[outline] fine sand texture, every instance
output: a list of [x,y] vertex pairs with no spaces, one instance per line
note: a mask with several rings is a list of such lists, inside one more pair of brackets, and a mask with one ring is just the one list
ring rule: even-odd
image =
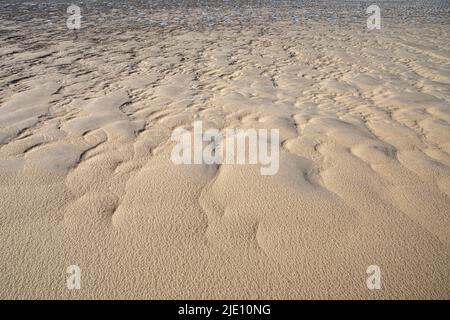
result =
[[[0,299],[55,299],[225,299],[380,299],[450,299],[450,20],[431,14],[427,17],[409,16],[395,7],[382,21],[381,30],[368,30],[364,5],[333,13],[308,1],[308,5],[288,7],[252,6],[205,7],[148,6],[145,1],[88,1],[81,5],[82,27],[76,32],[66,28],[66,3],[2,1],[0,19]],[[279,172],[273,176],[262,176],[258,165],[175,165],[169,157],[175,144],[169,137],[176,128],[192,129],[194,121],[202,121],[204,128],[278,129],[280,133]],[[372,264],[381,267],[382,290],[368,290],[366,269]],[[81,267],[81,290],[67,290],[68,265]]]

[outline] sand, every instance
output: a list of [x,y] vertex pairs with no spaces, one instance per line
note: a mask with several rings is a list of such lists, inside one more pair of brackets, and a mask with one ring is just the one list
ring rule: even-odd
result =
[[[346,13],[344,6],[331,13],[314,3],[291,6],[197,7],[112,1],[109,5],[84,1],[82,28],[76,34],[66,28],[65,3],[1,1],[0,142],[0,299],[131,299],[351,299],[450,299],[450,58],[448,3],[423,16],[407,16],[410,11],[391,9],[380,30],[367,30],[365,9]],[[280,133],[280,168],[274,176],[262,176],[256,165],[174,165],[169,157],[175,143],[169,137],[177,127],[191,128],[196,120],[211,128],[278,129]],[[66,267],[77,264],[82,271],[80,291],[66,289]],[[382,275],[382,290],[368,290],[366,268],[378,264]]]

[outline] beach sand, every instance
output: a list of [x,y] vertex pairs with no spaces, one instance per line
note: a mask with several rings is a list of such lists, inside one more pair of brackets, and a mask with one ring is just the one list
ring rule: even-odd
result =
[[[66,3],[32,5],[13,2],[1,3],[0,143],[0,299],[131,299],[381,299],[450,299],[450,65],[449,18],[440,19],[394,14],[382,18],[381,30],[368,30],[364,5],[355,17],[344,10],[330,14],[312,4],[293,7],[175,7],[146,7],[140,2],[113,2],[108,6],[86,2],[81,6],[82,28],[76,32],[66,28]],[[261,176],[258,165],[175,165],[169,157],[175,144],[169,137],[179,127],[190,129],[196,120],[208,128],[278,129],[280,133],[279,173],[271,176]],[[368,290],[366,269],[375,264],[381,269],[382,290]],[[67,290],[67,266],[78,265],[81,270],[81,290]]]

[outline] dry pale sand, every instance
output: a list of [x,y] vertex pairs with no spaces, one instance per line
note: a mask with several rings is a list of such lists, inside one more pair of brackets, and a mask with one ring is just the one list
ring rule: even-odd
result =
[[[0,298],[274,298],[449,298],[450,212],[450,51],[448,10],[442,19],[394,14],[382,21],[382,30],[367,30],[364,8],[355,15],[344,10],[330,14],[313,6],[279,7],[159,7],[136,8],[145,2],[111,2],[103,6],[85,0],[82,25],[77,37],[66,28],[66,4],[38,4],[1,1],[0,142]],[[261,176],[257,165],[175,165],[170,161],[172,131],[179,127],[190,128],[197,119],[210,128],[279,128],[281,137],[280,170],[275,176]],[[382,291],[366,289],[366,267],[379,264],[382,272]],[[66,289],[66,267],[75,263],[82,269],[82,289]]]

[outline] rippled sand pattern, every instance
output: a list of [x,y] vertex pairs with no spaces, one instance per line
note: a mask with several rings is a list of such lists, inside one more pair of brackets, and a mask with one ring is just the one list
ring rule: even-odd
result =
[[[284,2],[279,7],[268,2],[258,7],[230,2],[226,7],[152,4],[141,1],[84,2],[82,28],[76,34],[66,28],[66,3],[2,1],[0,17],[0,228],[0,298],[287,298],[449,298],[450,212],[450,55],[448,3],[436,0],[428,11],[387,7],[381,30],[366,29],[366,2],[349,1],[338,8],[310,2]],[[275,176],[262,176],[256,165],[175,165],[170,161],[172,131],[179,127],[190,128],[197,119],[209,128],[264,128],[280,130],[280,170]],[[382,291],[366,289],[366,268],[378,264],[382,271]],[[66,289],[67,265],[79,265],[82,271],[82,290]]]

